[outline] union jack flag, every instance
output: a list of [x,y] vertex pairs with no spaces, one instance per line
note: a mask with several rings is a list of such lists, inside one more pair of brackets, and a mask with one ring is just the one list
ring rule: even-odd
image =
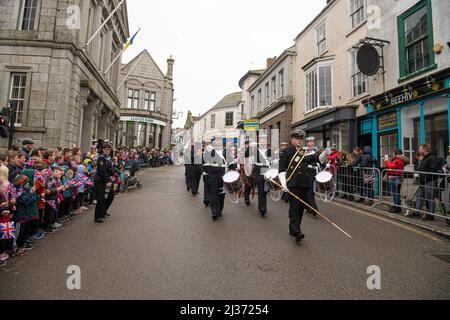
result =
[[16,239],[15,228],[15,223],[13,222],[8,222],[4,223],[0,223],[0,238],[3,239]]

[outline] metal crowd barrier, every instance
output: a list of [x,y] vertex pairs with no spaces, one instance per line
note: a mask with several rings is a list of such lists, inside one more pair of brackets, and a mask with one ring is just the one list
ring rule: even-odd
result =
[[337,168],[336,172],[334,176],[336,181],[336,196],[350,201],[363,202],[368,202],[373,207],[381,204],[379,183],[381,179],[381,173],[379,169],[375,168],[366,168],[346,166],[342,166]]
[[380,184],[381,192],[381,200],[382,204],[389,205],[391,209],[397,207],[397,213],[403,213],[409,217],[420,216],[428,218],[444,218],[447,224],[450,225],[450,174],[409,171],[390,170],[386,169],[382,171],[382,179]]

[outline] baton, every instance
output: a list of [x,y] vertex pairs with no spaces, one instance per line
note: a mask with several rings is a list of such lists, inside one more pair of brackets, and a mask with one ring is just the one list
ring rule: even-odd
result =
[[[329,223],[344,234],[351,239],[352,237],[346,232],[341,228],[334,223],[324,215],[314,208],[297,196],[290,191],[288,189],[287,193],[303,204],[303,205],[307,207],[323,218],[323,219]],[[270,178],[266,180],[268,180],[272,183],[278,187],[282,188],[283,187],[272,179]]]

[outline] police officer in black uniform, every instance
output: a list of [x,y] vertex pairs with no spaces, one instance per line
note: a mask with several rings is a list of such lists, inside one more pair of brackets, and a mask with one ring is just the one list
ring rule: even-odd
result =
[[221,149],[217,142],[215,147],[208,146],[205,152],[204,159],[205,163],[204,166],[204,170],[206,174],[207,183],[208,187],[208,198],[212,216],[213,220],[215,221],[222,217],[222,213],[224,206],[225,197],[223,177],[225,174],[226,168],[226,164],[224,152]]
[[99,141],[99,145],[98,147],[100,155],[97,160],[97,171],[94,180],[94,187],[96,200],[97,202],[95,210],[95,223],[103,223],[103,219],[110,216],[107,212],[114,199],[114,180],[113,182],[114,172],[112,162],[112,156],[113,152],[111,143],[107,142]]
[[[310,175],[315,175],[315,171],[308,167],[319,162],[324,162],[323,157],[319,157],[318,153],[312,152],[308,153],[303,147],[303,142],[306,137],[306,133],[302,130],[297,130],[291,133],[291,138],[292,146],[283,153],[280,160],[279,177],[282,187],[285,192],[289,191],[306,202],[308,197],[308,188],[310,184]],[[289,194],[289,215],[290,223],[289,228],[290,234],[296,238],[296,242],[300,243],[305,237],[301,229],[301,224],[305,206],[300,202]]]

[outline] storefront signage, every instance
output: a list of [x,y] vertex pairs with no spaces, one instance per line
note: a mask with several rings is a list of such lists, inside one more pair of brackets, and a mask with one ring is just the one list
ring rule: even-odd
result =
[[137,122],[150,124],[154,124],[166,127],[166,123],[162,121],[149,118],[141,117],[133,117],[123,116],[125,117],[121,117],[120,121],[125,122]]
[[247,132],[256,131],[260,129],[260,121],[256,119],[252,119],[254,120],[244,120],[244,131]]
[[375,103],[375,111],[379,111],[391,107],[413,100],[432,94],[434,94],[445,89],[444,81],[439,81],[431,85],[427,85],[413,90],[408,90],[400,94],[393,97],[388,97],[382,100]]
[[381,115],[378,119],[378,129],[379,131],[383,130],[392,129],[397,129],[398,125],[398,116],[397,112],[393,112],[395,113],[384,114],[386,115]]

